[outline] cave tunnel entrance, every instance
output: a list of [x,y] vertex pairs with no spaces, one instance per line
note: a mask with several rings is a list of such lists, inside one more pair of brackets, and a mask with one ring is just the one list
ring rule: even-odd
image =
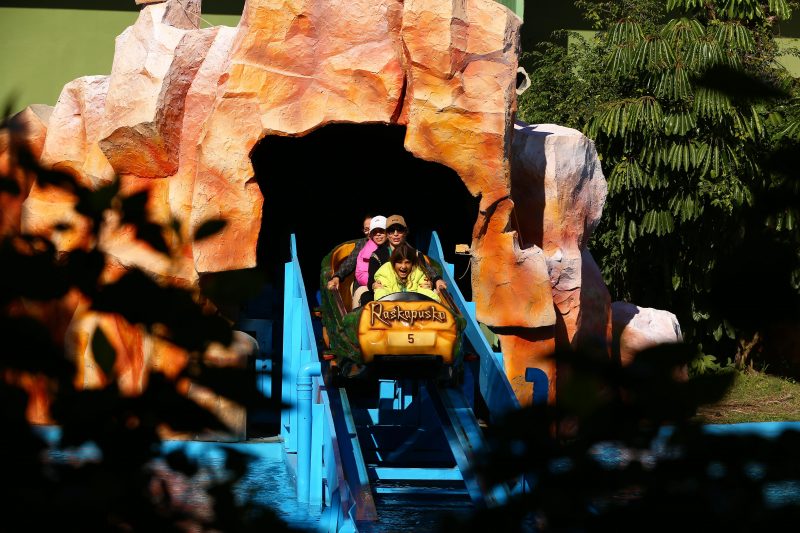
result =
[[[284,265],[290,258],[290,234],[296,235],[299,260],[310,305],[315,307],[322,259],[335,247],[343,242],[362,237],[362,221],[366,214],[403,215],[409,227],[409,243],[426,251],[419,239],[433,230],[438,232],[447,261],[453,263],[458,285],[465,297],[471,299],[469,257],[454,254],[455,244],[471,242],[472,230],[478,214],[479,200],[470,195],[457,173],[448,167],[416,158],[404,148],[405,127],[374,124],[335,124],[323,127],[303,137],[270,136],[261,140],[250,153],[255,177],[264,198],[261,229],[257,249],[258,268],[268,276],[268,282],[259,296],[243,308],[242,319],[257,319],[270,324],[266,349],[272,376],[282,375],[283,287]],[[279,434],[279,426],[268,413],[248,412],[248,433],[256,437]],[[281,398],[281,379],[271,379],[273,398]]]
[[365,214],[403,215],[409,227],[409,243],[422,249],[421,237],[434,230],[438,233],[447,261],[453,263],[459,287],[468,299],[471,295],[470,275],[464,275],[469,265],[469,257],[454,254],[455,244],[471,242],[472,229],[477,218],[479,201],[470,195],[457,173],[448,167],[416,158],[403,147],[406,127],[377,124],[332,124],[319,129],[303,137],[268,136],[260,141],[251,154],[256,179],[264,198],[262,222],[257,251],[259,265],[270,277],[276,287],[282,284],[284,262],[289,261],[289,235],[296,234],[299,261],[312,307],[317,289],[321,260],[339,243],[362,237],[362,221]]

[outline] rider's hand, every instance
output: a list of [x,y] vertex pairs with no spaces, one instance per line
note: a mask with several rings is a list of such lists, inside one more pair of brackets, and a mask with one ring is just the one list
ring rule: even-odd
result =
[[383,287],[380,281],[375,281],[372,286],[372,290],[376,290]]
[[437,291],[446,290],[447,288],[447,283],[443,281],[445,280],[440,279],[436,281],[436,289]]
[[327,288],[330,290],[337,290],[339,287],[339,280],[338,276],[334,276],[327,284]]

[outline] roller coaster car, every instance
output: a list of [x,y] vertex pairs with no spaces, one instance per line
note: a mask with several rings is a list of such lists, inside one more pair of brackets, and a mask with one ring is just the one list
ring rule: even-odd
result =
[[[332,274],[355,247],[355,241],[350,241],[337,247],[323,259],[320,278],[323,334],[326,354],[334,356],[333,368],[343,369],[352,364],[364,365],[369,376],[394,378],[401,377],[437,378],[451,383],[457,381],[462,361],[462,340],[465,321],[453,305],[446,305],[419,293],[394,293],[351,310],[352,302],[351,286],[353,281],[352,275],[340,281],[339,290],[327,290],[327,283]],[[436,270],[442,270],[429,259],[424,258]]]

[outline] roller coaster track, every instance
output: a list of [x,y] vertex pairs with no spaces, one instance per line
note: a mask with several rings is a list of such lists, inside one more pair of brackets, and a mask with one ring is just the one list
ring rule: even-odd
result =
[[[428,255],[444,266],[443,278],[448,284],[450,301],[467,320],[466,335],[470,349],[479,359],[465,366],[463,385],[453,387],[423,380],[381,380],[366,388],[339,388],[331,384],[326,362],[319,360],[317,349],[318,328],[315,329],[297,259],[295,237],[291,238],[291,261],[286,264],[284,293],[284,366],[283,401],[290,406],[282,417],[282,433],[288,464],[296,476],[299,501],[324,506],[320,531],[357,531],[380,519],[381,510],[378,495],[383,493],[414,492],[424,495],[462,495],[467,504],[477,507],[503,505],[513,490],[521,490],[522,484],[511,487],[500,485],[487,490],[472,468],[473,458],[485,445],[483,426],[519,405],[502,369],[502,354],[493,352],[474,317],[474,305],[464,300],[453,278],[453,267],[444,260],[437,234],[432,233]],[[488,414],[488,420],[479,420],[474,411],[478,396]]]

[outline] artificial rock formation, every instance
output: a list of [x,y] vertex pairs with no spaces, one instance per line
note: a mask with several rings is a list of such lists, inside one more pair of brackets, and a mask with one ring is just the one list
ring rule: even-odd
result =
[[[598,269],[586,248],[590,236],[599,221],[607,191],[607,187],[593,143],[578,131],[554,125],[534,125],[516,124],[511,154],[512,197],[515,203],[517,227],[522,248],[541,249],[545,257],[557,318],[564,335],[563,341],[576,346],[581,337],[596,336],[610,341],[610,299],[600,278]],[[595,305],[596,311],[581,313],[586,304]],[[588,297],[582,293],[588,288],[593,293]]]
[[683,340],[680,326],[676,317],[673,313],[667,311],[649,308],[642,308],[630,303],[622,302],[614,302],[611,307],[613,319],[614,355],[624,367],[628,365],[633,361],[637,353],[660,344],[678,343]]
[[[0,176],[6,176],[13,180],[20,191],[20,195],[15,195],[0,193],[0,237],[16,234],[20,231],[20,224],[23,201],[27,196],[33,184],[33,176],[12,160],[13,154],[18,150],[25,150],[38,160],[41,156],[50,118],[53,108],[45,105],[33,105],[18,113],[11,122],[11,128],[0,131]],[[22,146],[12,146],[12,143],[18,143]]]
[[548,377],[550,402],[555,401],[557,368],[550,356],[556,348],[590,348],[611,349],[611,298],[594,260],[586,247],[590,236],[599,221],[607,191],[607,187],[593,143],[578,131],[551,124],[535,125],[516,123],[510,155],[511,191],[514,207],[515,242],[522,253],[542,258],[528,278],[529,287],[534,285],[546,291],[546,295],[538,295],[539,301],[545,300],[549,306],[541,306],[533,313],[511,300],[507,300],[517,319],[514,323],[498,313],[490,302],[478,315],[481,320],[495,327],[512,326],[526,328],[510,336],[500,335],[508,375],[519,399],[526,404],[531,393],[530,385],[524,379],[525,368],[541,369]]
[[[577,131],[555,126],[514,125],[520,18],[494,0],[278,0],[247,0],[239,26],[196,29],[200,2],[137,0],[143,6],[135,23],[118,37],[111,75],[80,78],[66,85],[48,122],[41,163],[70,172],[83,184],[97,189],[119,175],[122,193],[149,190],[149,214],[158,222],[178,221],[180,235],[170,243],[178,258],[168,260],[134,238],[131,229],[111,220],[98,245],[112,258],[108,268],[117,273],[135,266],[166,282],[197,288],[199,274],[254,267],[263,203],[250,158],[252,148],[267,135],[300,136],[331,123],[382,123],[406,126],[405,148],[417,157],[455,169],[470,193],[481,198],[472,241],[474,298],[479,320],[499,330],[508,373],[522,402],[530,401],[529,384],[523,383],[526,368],[542,368],[554,385],[556,373],[542,358],[554,348],[610,338],[610,296],[585,245],[600,216],[607,188],[592,143]],[[125,391],[142,390],[147,368],[158,367],[172,372],[183,363],[182,356],[119,323],[114,317],[97,316],[75,301],[63,310],[69,317],[75,353],[83,363],[82,386],[97,386],[88,334],[102,320],[123,352]],[[23,207],[20,222],[23,230],[50,237],[61,252],[87,245],[87,231],[67,195],[33,187]],[[228,223],[221,233],[195,243],[189,238],[204,221],[223,217]],[[53,231],[61,222],[70,222],[70,231]]]

